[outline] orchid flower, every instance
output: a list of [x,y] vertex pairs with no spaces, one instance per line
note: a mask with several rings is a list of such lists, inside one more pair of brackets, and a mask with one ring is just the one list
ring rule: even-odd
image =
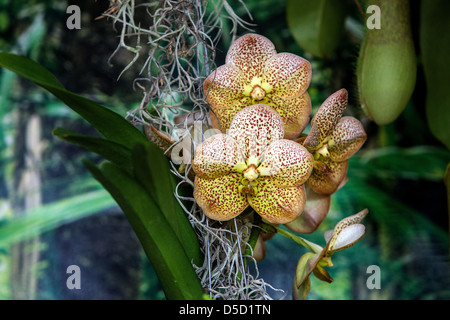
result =
[[284,224],[292,221],[300,215],[305,204],[305,189],[304,184],[311,174],[313,167],[313,156],[301,145],[291,140],[283,139],[284,133],[283,121],[279,114],[270,106],[263,104],[257,104],[245,108],[238,112],[231,123],[227,134],[217,134],[207,139],[196,148],[192,166],[196,175],[194,183],[194,197],[205,214],[212,219],[222,221],[231,219],[237,216],[250,205],[262,218],[271,223]]
[[315,192],[328,195],[334,193],[345,179],[348,167],[348,160],[363,144],[367,137],[363,127],[359,120],[353,117],[347,116],[342,117],[347,105],[348,92],[344,89],[341,89],[328,97],[311,120],[311,129],[309,133],[302,143],[313,155],[315,160],[313,172],[307,183]]
[[324,249],[315,244],[308,243],[313,252],[305,253],[300,259],[297,265],[296,271],[296,275],[294,279],[293,295],[295,299],[305,299],[309,292],[310,286],[310,281],[309,277],[312,272],[319,279],[331,283],[333,280],[324,267],[334,266],[331,260],[332,255],[337,252],[352,246],[361,239],[365,232],[365,226],[360,223],[367,214],[369,210],[365,209],[356,214],[345,218],[336,225],[334,229],[326,232],[324,236],[326,241]]
[[213,127],[220,130],[224,133],[228,129],[235,114],[242,109],[253,104],[267,104],[279,113],[285,126],[285,139],[297,138],[307,125],[311,111],[311,101],[307,91],[311,78],[311,67],[308,61],[296,55],[289,53],[277,53],[272,42],[263,36],[255,34],[247,34],[237,39],[230,47],[226,56],[225,64],[219,67],[205,79],[203,87],[205,96],[211,107],[210,117]]

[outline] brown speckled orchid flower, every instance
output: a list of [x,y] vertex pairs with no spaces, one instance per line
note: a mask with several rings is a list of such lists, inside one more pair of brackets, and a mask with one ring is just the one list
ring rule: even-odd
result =
[[301,214],[305,203],[305,189],[303,185],[310,175],[313,167],[313,157],[304,147],[294,141],[283,139],[284,133],[283,121],[277,112],[269,106],[262,104],[256,104],[243,109],[238,112],[231,123],[227,134],[217,134],[207,139],[196,148],[192,166],[196,175],[194,183],[194,196],[197,202],[207,216],[215,220],[229,220],[237,216],[250,205],[262,218],[271,223],[284,224],[293,220]]
[[313,173],[307,183],[315,192],[323,194],[331,194],[335,192],[346,177],[348,166],[348,160],[363,144],[367,137],[360,121],[355,118],[348,116],[342,117],[347,105],[348,94],[345,89],[341,89],[328,97],[311,120],[311,131],[302,143],[313,155],[315,160]]
[[334,280],[324,268],[333,266],[331,259],[332,255],[337,252],[343,250],[352,246],[361,239],[365,232],[365,226],[360,223],[364,217],[368,214],[368,210],[364,209],[358,213],[343,219],[336,225],[334,229],[326,232],[324,236],[326,241],[325,247],[323,248],[315,244],[309,243],[313,252],[305,253],[300,259],[297,265],[295,279],[294,277],[293,295],[294,299],[305,299],[309,292],[310,288],[310,281],[309,277],[312,272],[320,280],[331,283]]
[[285,138],[290,139],[298,137],[308,123],[311,110],[311,101],[307,91],[311,78],[311,67],[308,61],[296,55],[289,53],[277,53],[272,42],[263,36],[255,34],[247,34],[237,39],[230,47],[226,57],[225,64],[219,67],[205,79],[203,87],[206,98],[212,110],[210,114],[213,127],[220,130],[224,133],[228,129],[235,114],[245,107],[255,104],[267,104],[277,111],[283,120],[285,127]]

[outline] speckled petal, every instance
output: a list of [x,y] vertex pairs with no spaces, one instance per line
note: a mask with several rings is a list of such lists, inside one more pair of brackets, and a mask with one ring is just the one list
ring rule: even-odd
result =
[[311,80],[311,66],[308,61],[296,55],[289,53],[278,53],[267,61],[264,71],[263,82],[267,82],[272,88],[271,94],[287,99],[297,97],[303,94],[307,89]]
[[258,169],[261,176],[270,176],[274,178],[274,183],[280,187],[287,187],[298,186],[304,183],[309,177],[313,169],[314,158],[303,146],[291,140],[281,139],[270,144],[264,153],[262,158],[262,162]]
[[241,100],[244,96],[244,86],[248,83],[242,71],[238,68],[232,65],[223,65],[218,68],[206,78],[203,84],[203,89],[206,99],[213,108],[228,108],[230,104],[233,105],[237,101]]
[[268,104],[274,108],[279,114],[282,118],[285,126],[285,139],[293,139],[298,137],[303,131],[306,127],[310,119],[311,111],[311,102],[309,94],[306,92],[300,96],[290,99],[281,98],[275,95],[271,96],[271,100]]
[[333,141],[333,144],[329,146],[328,150],[330,153],[331,160],[339,162],[349,159],[356,151],[358,151],[363,144],[366,140],[367,136],[362,125],[358,119],[354,118],[349,116],[341,118],[332,134],[331,140]]
[[195,155],[192,163],[192,167],[197,176],[210,179],[234,172],[240,164],[244,164],[244,160],[237,147],[236,141],[228,135],[222,134],[217,134],[207,139],[195,149]]
[[328,158],[321,158],[320,163],[315,164],[313,171],[307,183],[315,192],[328,195],[334,193],[339,187],[342,182],[346,177],[348,166],[348,160],[341,162],[336,162],[332,161]]
[[351,216],[350,216],[343,219],[337,224],[333,230],[325,233],[325,239],[327,242],[327,251],[326,255],[330,257],[333,253],[349,247],[356,243],[364,234],[365,228],[363,225],[359,224],[364,218],[368,213],[368,209],[365,209]]
[[211,123],[213,128],[217,129],[224,133],[226,133],[230,126],[231,122],[236,114],[238,112],[244,108],[251,105],[251,101],[249,97],[244,97],[243,99],[231,101],[227,108],[217,108],[211,107],[210,114]]
[[238,173],[233,173],[213,179],[206,179],[196,176],[194,183],[194,196],[196,201],[203,211],[205,215],[212,219],[222,221],[229,220],[237,216],[249,205],[245,194],[239,192],[240,182],[242,178],[242,174]]
[[273,177],[259,177],[257,187],[258,193],[254,196],[249,195],[248,200],[253,209],[264,219],[270,223],[281,224],[289,223],[298,217],[301,213],[305,204],[306,197],[304,185],[296,187],[281,188],[276,185]]
[[231,123],[228,133],[231,136],[237,141],[239,148],[247,160],[247,164],[254,163],[255,165],[259,165],[260,157],[269,144],[274,141],[281,139],[284,135],[284,128],[282,119],[274,109],[267,105],[261,104],[257,104],[245,108],[237,113]]
[[277,53],[273,44],[270,40],[263,36],[255,34],[246,34],[233,42],[228,51],[225,62],[227,64],[231,64],[237,67],[244,72],[246,79],[250,80],[254,77],[262,77],[264,68],[266,61]]
[[290,223],[286,224],[286,227],[295,232],[308,234],[313,232],[319,227],[326,217],[328,213],[330,207],[331,201],[331,197],[328,195],[319,194],[315,192],[308,186],[306,186],[306,203],[303,212],[300,216]]
[[335,127],[342,116],[347,105],[348,93],[346,89],[341,89],[328,97],[315,114],[311,121],[311,130],[304,142],[304,146],[311,148],[317,148],[320,144],[327,136],[331,135]]

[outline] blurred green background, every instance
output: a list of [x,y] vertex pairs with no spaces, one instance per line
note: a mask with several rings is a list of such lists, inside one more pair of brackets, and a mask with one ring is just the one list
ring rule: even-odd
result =
[[[363,22],[357,6],[351,1],[340,41],[333,54],[325,58],[318,58],[303,50],[295,40],[286,21],[286,0],[246,0],[247,9],[253,17],[254,31],[271,39],[279,52],[293,52],[311,61],[313,72],[312,81],[308,91],[312,99],[313,113],[330,94],[341,88],[347,88],[350,94],[347,113],[360,119],[369,135],[366,144],[350,161],[349,182],[333,196],[330,213],[317,232],[304,237],[323,245],[323,231],[331,228],[342,218],[368,207],[369,215],[365,218],[366,234],[356,246],[336,254],[329,272],[335,280],[331,285],[313,279],[309,299],[450,299],[448,194],[443,179],[450,156],[448,149],[432,135],[425,116],[425,88],[418,47],[419,64],[417,83],[413,96],[403,113],[394,123],[379,127],[368,119],[359,108],[355,76],[358,53],[364,33]],[[109,195],[82,165],[82,158],[98,161],[98,156],[51,136],[52,128],[63,127],[88,134],[93,129],[63,104],[33,84],[2,69],[0,73],[0,299],[163,299],[164,295],[136,237],[124,216]],[[130,57],[126,54],[117,54],[109,65],[108,59],[118,44],[117,33],[106,19],[94,20],[108,8],[109,0],[64,1],[58,0],[24,1],[0,0],[0,50],[25,55],[38,62],[51,71],[67,89],[97,101],[124,115],[139,104],[141,97],[132,87],[140,66],[134,67],[117,78]],[[289,299],[296,265],[304,250],[289,240],[278,235],[267,242],[267,257],[258,265],[260,276],[271,285],[286,292],[270,291],[274,297]],[[82,15],[81,30],[68,30],[66,8],[71,4],[79,5]],[[71,264],[81,267],[81,290],[70,290],[66,287],[67,269]],[[381,290],[369,290],[366,285],[369,265],[379,265],[381,272]],[[221,65],[231,39],[225,35],[218,48],[217,65]],[[248,20],[247,12],[239,1],[228,1],[238,14]],[[411,1],[412,17],[418,17],[420,1]],[[413,37],[418,37],[418,31],[413,23]]]

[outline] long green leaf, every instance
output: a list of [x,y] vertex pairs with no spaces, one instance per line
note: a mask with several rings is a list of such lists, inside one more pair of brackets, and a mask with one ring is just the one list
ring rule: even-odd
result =
[[191,260],[197,265],[201,265],[202,261],[202,257],[197,236],[188,219],[174,195],[175,183],[173,174],[170,171],[170,166],[167,158],[159,148],[154,144],[138,145],[133,149],[133,163],[134,173],[137,179],[144,187],[158,205],[167,220],[183,246],[186,253]]
[[82,135],[79,134],[64,128],[56,128],[51,132],[56,136],[66,141],[71,143],[76,144],[88,150],[96,153],[100,155],[104,158],[114,163],[123,168],[127,168],[131,171],[131,150],[127,147],[112,141],[101,138]]
[[117,206],[117,205],[108,193],[104,189],[99,190],[75,196],[51,203],[43,205],[37,208],[28,211],[17,217],[5,221],[0,224],[0,247],[6,247],[15,242],[25,240],[61,225]]
[[203,291],[198,278],[176,235],[156,204],[141,185],[117,166],[109,162],[103,163],[100,168],[91,163],[86,161],[85,164],[94,176],[111,194],[122,209],[138,237],[147,255],[153,266],[168,299],[180,300],[185,299],[202,299]]
[[10,70],[42,87],[51,93],[80,115],[87,121],[102,135],[107,139],[126,146],[132,146],[137,143],[144,143],[148,141],[143,134],[135,127],[118,114],[107,108],[93,101],[66,90],[58,80],[46,69],[37,63],[23,56],[5,52],[0,52],[0,66]]
[[357,169],[364,170],[365,175],[371,175],[379,177],[384,176],[393,177],[393,176],[415,180],[422,179],[433,181],[442,181],[447,164],[450,160],[450,153],[447,149],[425,146],[417,146],[410,148],[401,148],[393,147],[371,150],[365,153],[363,157],[352,157],[350,160],[350,166]]

